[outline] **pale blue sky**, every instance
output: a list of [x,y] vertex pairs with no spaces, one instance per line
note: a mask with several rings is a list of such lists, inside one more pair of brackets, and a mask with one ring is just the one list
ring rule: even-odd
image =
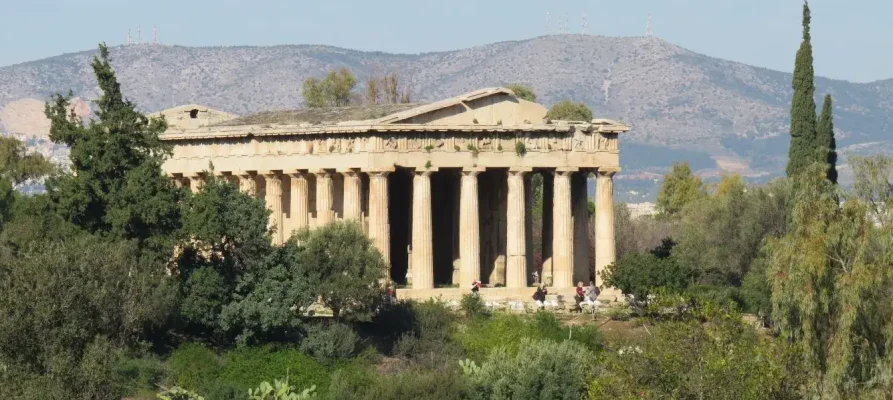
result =
[[[458,49],[498,41],[523,39],[546,34],[546,12],[550,10],[554,26],[559,16],[568,15],[570,32],[580,32],[582,9],[587,9],[590,33],[611,36],[643,36],[648,12],[653,14],[654,35],[700,53],[790,72],[799,39],[800,0],[440,0],[329,0],[321,1],[251,0],[0,0],[0,66],[93,48],[99,40],[114,45],[123,43],[130,27],[135,38],[137,25],[141,25],[143,41],[152,40],[152,24],[158,24],[161,43],[193,46],[234,45],[323,44],[357,49],[412,53]],[[813,0],[813,35],[817,75],[862,82],[893,77],[893,0]]]

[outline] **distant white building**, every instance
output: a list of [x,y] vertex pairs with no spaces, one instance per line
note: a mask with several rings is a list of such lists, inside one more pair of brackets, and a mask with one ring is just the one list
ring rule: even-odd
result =
[[636,219],[645,216],[650,216],[656,214],[655,204],[650,202],[644,202],[642,203],[628,203],[627,206],[630,212],[632,219]]

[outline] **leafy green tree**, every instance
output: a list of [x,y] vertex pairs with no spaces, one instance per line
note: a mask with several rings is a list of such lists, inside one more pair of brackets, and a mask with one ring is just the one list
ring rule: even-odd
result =
[[865,157],[853,155],[848,157],[853,170],[854,179],[853,190],[851,196],[864,202],[870,207],[875,218],[887,224],[891,223],[891,214],[887,211],[893,209],[893,183],[889,182],[893,174],[893,157],[882,155],[877,155]]
[[824,153],[824,158],[819,161],[827,163],[828,173],[828,178],[831,182],[836,184],[838,175],[836,167],[837,160],[836,141],[834,134],[832,97],[827,93],[824,99],[822,111],[820,115],[816,132],[817,141],[820,151]]
[[99,47],[100,56],[93,59],[92,66],[102,94],[97,101],[96,119],[87,124],[69,113],[71,94],[65,97],[58,95],[47,105],[45,113],[51,123],[50,140],[70,147],[71,172],[48,179],[46,187],[57,211],[65,219],[90,232],[108,232],[120,238],[143,240],[165,238],[179,228],[179,201],[182,195],[162,173],[161,164],[171,150],[158,137],[167,128],[164,119],[149,119],[137,111],[135,104],[125,99],[110,63],[108,48],[102,43]]
[[576,121],[581,121],[588,122],[592,120],[593,116],[592,111],[584,104],[565,100],[554,105],[547,113],[546,117],[553,120]]
[[349,69],[343,67],[337,70],[333,69],[329,71],[325,78],[321,80],[317,78],[313,77],[306,78],[303,84],[302,92],[304,99],[305,106],[309,108],[327,107],[342,107],[350,104],[351,94],[357,83],[355,76],[351,73]]
[[55,170],[55,166],[48,160],[39,153],[34,153],[28,154],[25,144],[15,138],[9,137],[0,137],[0,176],[9,180],[13,185],[17,185],[29,180],[43,177],[51,173]]
[[633,295],[636,301],[644,304],[648,304],[648,296],[661,289],[676,293],[680,293],[688,287],[694,281],[694,273],[692,269],[678,262],[671,254],[674,244],[671,240],[665,239],[663,244],[657,247],[648,253],[638,253],[629,255],[622,261],[611,265],[601,274],[606,285],[620,289],[623,293]]
[[370,319],[383,295],[380,281],[384,276],[386,266],[380,253],[356,223],[338,221],[314,230],[306,230],[298,234],[296,239],[302,248],[299,257],[301,265],[313,286],[313,293],[321,298],[323,303],[332,310],[336,320],[345,317],[358,320]]
[[785,229],[787,188],[786,182],[774,182],[768,186],[747,188],[739,175],[732,175],[724,178],[719,184],[716,195],[706,196],[689,204],[679,213],[678,230],[674,235],[677,245],[674,249],[674,255],[681,264],[692,266],[698,271],[699,283],[710,285],[740,285],[752,263],[757,257],[766,237],[782,235]]
[[893,340],[893,308],[889,300],[893,285],[893,226],[886,221],[873,219],[868,205],[856,199],[847,200],[842,206],[838,205],[836,186],[827,179],[827,169],[816,163],[800,176],[799,189],[795,195],[792,220],[786,236],[770,240],[767,246],[767,272],[772,288],[773,319],[782,334],[798,347],[809,370],[808,391],[812,397],[843,398],[867,398],[890,392],[893,386],[889,377],[893,376],[893,358],[889,345]]
[[790,115],[790,129],[791,139],[788,164],[786,170],[788,177],[802,173],[811,163],[824,160],[818,160],[819,144],[816,137],[816,110],[813,60],[810,31],[811,14],[808,3],[804,0],[802,21],[803,31],[802,41],[796,57],[793,79],[793,97]]
[[531,87],[515,83],[507,85],[506,88],[510,90],[514,93],[517,98],[533,102],[535,102],[537,97],[535,93]]
[[687,162],[674,163],[671,172],[664,177],[664,181],[659,192],[656,202],[656,207],[659,213],[665,216],[671,217],[675,216],[679,213],[688,205],[706,196],[703,183],[700,178],[693,174]]

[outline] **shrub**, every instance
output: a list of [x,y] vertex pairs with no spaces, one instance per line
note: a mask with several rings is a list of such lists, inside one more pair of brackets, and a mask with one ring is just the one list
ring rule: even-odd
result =
[[518,156],[522,156],[525,155],[527,151],[525,143],[520,141],[516,141],[518,142],[515,142],[515,151]]
[[472,374],[470,378],[474,386],[473,399],[580,399],[585,392],[586,386],[586,379],[591,369],[591,353],[577,343],[566,341],[559,343],[549,340],[536,340],[522,339],[517,355],[512,355],[503,348],[499,348],[493,351],[478,372]]
[[592,111],[584,104],[565,100],[554,105],[547,113],[546,117],[553,120],[577,121],[590,122],[592,119]]
[[114,369],[115,379],[124,390],[124,392],[132,396],[149,393],[154,393],[158,387],[165,383],[165,379],[168,375],[168,370],[165,364],[160,360],[151,356],[143,357],[121,357]]
[[524,339],[541,340],[549,340],[555,342],[562,342],[569,339],[593,351],[599,350],[603,346],[604,340],[601,334],[595,326],[562,327],[560,322],[552,313],[540,312],[533,317],[505,314],[495,314],[490,318],[473,320],[466,328],[455,335],[459,345],[471,359],[481,361],[496,348],[501,348],[510,355],[516,354],[520,348],[520,344]]
[[173,383],[178,386],[188,390],[197,390],[202,391],[212,383],[216,381],[218,376],[221,371],[221,363],[219,358],[214,351],[196,343],[188,343],[182,345],[170,354],[167,360],[167,365],[169,369],[171,378]]
[[338,400],[401,400],[405,399],[422,400],[438,400],[465,399],[469,398],[470,394],[468,381],[454,368],[442,370],[435,370],[413,369],[393,375],[380,375],[370,368],[340,370],[333,375],[330,398]]
[[229,384],[239,392],[246,393],[249,388],[257,387],[261,382],[288,377],[290,383],[296,387],[305,388],[315,385],[319,388],[327,388],[329,383],[329,375],[327,369],[310,357],[294,349],[283,349],[275,350],[269,346],[262,347],[251,347],[241,348],[231,351],[225,355],[223,368],[219,375],[219,381]]
[[594,380],[589,387],[590,398],[690,398],[718,399],[727,398],[754,399],[799,399],[798,387],[803,381],[793,357],[792,347],[781,341],[767,340],[757,337],[754,330],[741,324],[739,315],[728,314],[722,317],[711,319],[707,325],[695,320],[655,324],[642,343],[635,346],[623,347],[606,354],[605,362],[597,366]]
[[695,276],[691,269],[679,263],[669,254],[672,247],[672,242],[665,239],[663,244],[648,253],[629,254],[623,261],[610,265],[602,274],[606,284],[619,289],[624,293],[633,295],[637,302],[647,305],[649,296],[659,289],[664,289],[672,293],[678,293],[686,289],[691,283]]
[[300,345],[300,350],[313,357],[322,364],[331,364],[340,360],[349,359],[355,355],[357,348],[357,335],[350,326],[340,323],[335,322],[330,324],[314,325],[309,328],[307,333],[307,337],[303,339]]
[[464,294],[461,300],[460,306],[465,315],[470,318],[475,317],[487,316],[489,314],[485,305],[480,297],[472,294]]
[[315,391],[316,387],[314,386],[301,390],[294,387],[289,384],[288,379],[284,381],[276,380],[272,385],[268,382],[263,382],[255,389],[249,389],[249,400],[303,400],[317,397]]

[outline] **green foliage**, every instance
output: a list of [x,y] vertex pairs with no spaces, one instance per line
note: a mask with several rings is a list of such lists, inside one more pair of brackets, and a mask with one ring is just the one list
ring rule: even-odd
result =
[[664,181],[659,192],[656,202],[656,207],[658,212],[665,216],[673,217],[679,213],[688,205],[702,198],[706,195],[701,179],[693,174],[687,162],[674,163],[671,172],[664,177]]
[[150,393],[154,393],[158,387],[166,383],[169,371],[166,365],[163,361],[151,354],[145,354],[139,355],[134,353],[129,356],[123,356],[119,357],[113,368],[113,378],[117,385],[122,388],[125,393],[131,396]]
[[525,155],[527,151],[525,143],[520,141],[516,141],[515,144],[515,151],[518,156],[523,156]]
[[163,400],[204,400],[205,398],[201,396],[196,393],[182,388],[177,387],[173,387],[164,390],[157,394],[158,399]]
[[552,120],[576,121],[589,122],[593,119],[592,111],[584,104],[565,100],[556,104],[547,112],[546,117]]
[[744,311],[758,316],[765,320],[769,318],[772,312],[771,297],[771,289],[768,278],[766,274],[766,261],[765,256],[760,256],[755,260],[747,274],[745,276],[739,291],[743,306]]
[[411,369],[394,374],[377,374],[373,368],[352,367],[338,371],[333,375],[329,398],[336,400],[400,400],[407,399],[430,400],[453,400],[468,399],[471,394],[469,384],[465,377],[454,368],[446,369]]
[[311,108],[328,107],[340,107],[347,106],[350,102],[351,98],[351,94],[357,83],[357,81],[353,74],[346,68],[343,67],[337,70],[333,69],[329,71],[325,78],[321,80],[314,77],[305,78],[303,85],[302,92],[305,107]]
[[131,243],[84,235],[64,242],[48,242],[32,246],[12,258],[4,257],[0,260],[0,340],[0,358],[24,373],[46,374],[46,378],[70,393],[115,393],[118,389],[109,389],[116,349],[135,343],[144,330],[158,326],[170,315],[173,291],[160,265],[139,258],[137,245]]
[[33,179],[37,179],[47,175],[55,171],[55,166],[48,160],[39,153],[28,154],[27,149],[24,143],[17,139],[12,137],[0,137],[0,177],[9,180],[13,185],[17,185]]
[[622,261],[611,265],[601,273],[606,285],[620,289],[623,293],[632,295],[636,301],[644,304],[648,303],[650,295],[660,288],[667,290],[673,293],[679,293],[686,289],[692,282],[694,278],[694,272],[687,266],[678,262],[675,257],[671,257],[669,253],[673,246],[672,240],[665,240],[663,244],[649,253],[641,253],[629,255]]
[[488,315],[488,311],[483,301],[479,296],[471,294],[464,294],[459,305],[466,317],[479,317]]
[[820,152],[825,153],[819,156],[819,161],[827,164],[828,171],[827,176],[832,183],[837,183],[838,174],[836,166],[837,161],[836,142],[834,134],[832,97],[830,94],[826,94],[816,130],[816,138],[818,147]]
[[473,399],[580,399],[585,392],[592,361],[592,354],[577,343],[566,341],[558,343],[547,340],[536,341],[525,338],[519,344],[519,350],[514,354],[500,348],[493,351],[482,365],[479,372],[473,374],[470,378],[474,386]]
[[799,189],[794,200],[792,223],[786,235],[767,244],[767,272],[772,288],[773,319],[783,335],[797,345],[809,370],[808,392],[814,396],[841,398],[859,398],[890,389],[890,382],[876,379],[889,374],[892,357],[888,346],[893,340],[893,310],[889,298],[893,285],[893,244],[891,240],[893,227],[888,220],[872,218],[871,207],[857,199],[847,200],[842,206],[838,204],[836,186],[827,179],[827,170],[820,163],[809,167],[799,178]]
[[249,400],[302,400],[316,397],[315,392],[316,387],[315,385],[305,389],[300,392],[295,392],[296,389],[289,385],[287,378],[285,381],[275,380],[273,386],[266,381],[261,383],[257,389],[249,389]]
[[70,94],[65,97],[57,95],[47,104],[45,114],[51,122],[50,140],[70,147],[71,172],[50,178],[46,183],[47,191],[58,213],[66,220],[90,232],[109,232],[120,238],[161,241],[179,228],[179,201],[183,192],[175,188],[170,180],[162,174],[161,165],[170,150],[158,137],[167,128],[164,119],[149,119],[137,111],[135,104],[125,99],[111,66],[107,47],[103,44],[99,46],[100,56],[94,59],[92,65],[102,94],[97,101],[96,119],[87,124],[70,114]]
[[594,352],[599,351],[605,342],[601,334],[595,326],[589,325],[570,327],[564,327],[552,313],[544,312],[539,312],[532,319],[528,316],[497,313],[488,318],[473,319],[464,330],[458,331],[455,335],[456,340],[467,356],[473,360],[482,361],[489,354],[497,348],[501,348],[510,355],[515,355],[519,350],[522,339],[543,340],[550,340],[556,342],[561,342],[569,339]]
[[470,143],[467,146],[468,151],[470,151],[471,152],[473,157],[477,157],[479,153],[479,151],[477,147]]
[[358,345],[358,338],[356,334],[350,326],[341,323],[333,322],[335,323],[311,325],[307,330],[307,337],[303,339],[300,345],[301,351],[313,357],[322,364],[330,364],[342,360],[346,360],[352,357],[356,354]]
[[263,347],[249,347],[241,348],[231,351],[225,355],[223,368],[218,377],[218,381],[231,385],[239,392],[246,393],[248,389],[255,388],[263,382],[267,382],[287,376],[291,385],[300,388],[308,388],[315,385],[319,388],[327,388],[329,384],[329,374],[326,368],[310,357],[293,349],[281,349],[275,350],[267,345]]
[[298,234],[297,240],[302,248],[297,256],[298,264],[304,268],[304,274],[312,284],[313,294],[320,297],[323,303],[332,310],[336,319],[345,318],[357,320],[369,320],[382,298],[382,290],[379,282],[386,270],[386,266],[379,251],[358,225],[351,222],[337,221],[311,231],[306,230]]
[[768,186],[759,188],[746,188],[739,175],[724,177],[719,184],[716,195],[702,197],[686,206],[679,214],[678,231],[673,235],[677,245],[673,251],[675,257],[681,264],[690,266],[698,272],[700,283],[710,285],[740,285],[763,244],[765,237],[782,235],[785,230],[788,191],[788,184],[783,180],[772,182]]
[[800,399],[799,386],[803,381],[793,350],[782,341],[771,341],[758,337],[753,330],[740,322],[740,317],[733,313],[712,318],[706,325],[699,321],[667,322],[653,326],[643,342],[627,345],[619,344],[613,351],[606,353],[604,361],[596,367],[595,378],[589,386],[589,399],[611,398],[742,399]]
[[528,86],[523,85],[515,83],[517,84],[510,84],[505,87],[513,92],[517,98],[528,101],[535,102],[537,97],[533,89]]
[[432,299],[424,302],[412,303],[410,316],[411,326],[400,337],[393,349],[395,355],[421,362],[430,367],[438,367],[449,362],[459,355],[460,351],[452,338],[456,329],[456,317],[454,313],[441,303]]
[[197,343],[185,343],[172,352],[166,361],[170,373],[171,381],[179,387],[191,390],[203,391],[211,385],[216,382],[222,367],[221,361],[214,351]]
[[811,17],[808,4],[804,2],[803,11],[803,39],[796,56],[792,85],[794,91],[790,115],[790,129],[791,139],[788,164],[786,170],[788,176],[792,177],[801,173],[812,164],[820,161],[824,164],[825,158],[819,156],[820,148],[816,135],[816,113],[813,59],[811,41],[809,30]]
[[308,261],[301,259],[305,256],[304,250],[292,239],[283,246],[274,250],[268,257],[268,264],[261,269],[245,273],[239,279],[232,301],[224,307],[221,313],[221,328],[228,332],[238,332],[237,341],[241,345],[268,340],[294,340],[300,333],[303,326],[304,311],[316,300],[318,294],[313,291],[314,278],[308,272]]

